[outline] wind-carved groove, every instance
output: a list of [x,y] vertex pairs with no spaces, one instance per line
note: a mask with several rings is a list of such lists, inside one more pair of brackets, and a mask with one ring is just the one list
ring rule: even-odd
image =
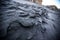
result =
[[20,17],[25,17],[30,15],[26,12],[20,12],[19,18]]

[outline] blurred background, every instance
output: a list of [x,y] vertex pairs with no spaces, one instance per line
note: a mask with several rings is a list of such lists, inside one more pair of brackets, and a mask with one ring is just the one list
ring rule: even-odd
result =
[[46,6],[46,7],[56,11],[57,9],[60,13],[60,0],[26,0],[28,1],[36,3],[40,5],[42,5]]
[[42,5],[54,5],[58,8],[60,8],[60,0],[42,0]]

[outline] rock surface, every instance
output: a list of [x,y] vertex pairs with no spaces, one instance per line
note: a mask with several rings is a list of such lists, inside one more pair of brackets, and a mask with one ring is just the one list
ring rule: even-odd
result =
[[5,3],[3,2],[1,2],[1,6],[0,9],[1,7],[0,12],[1,16],[0,17],[1,18],[0,22],[1,20],[0,25],[1,25],[0,30],[0,39],[5,40],[58,40],[56,39],[57,37],[57,33],[58,33],[57,29],[60,28],[58,26],[59,22],[58,24],[59,20],[58,21],[59,17],[57,16],[59,16],[57,12],[54,11],[49,9],[44,6],[29,2],[25,1],[21,1],[17,0],[18,1],[14,0],[12,1],[5,1]]

